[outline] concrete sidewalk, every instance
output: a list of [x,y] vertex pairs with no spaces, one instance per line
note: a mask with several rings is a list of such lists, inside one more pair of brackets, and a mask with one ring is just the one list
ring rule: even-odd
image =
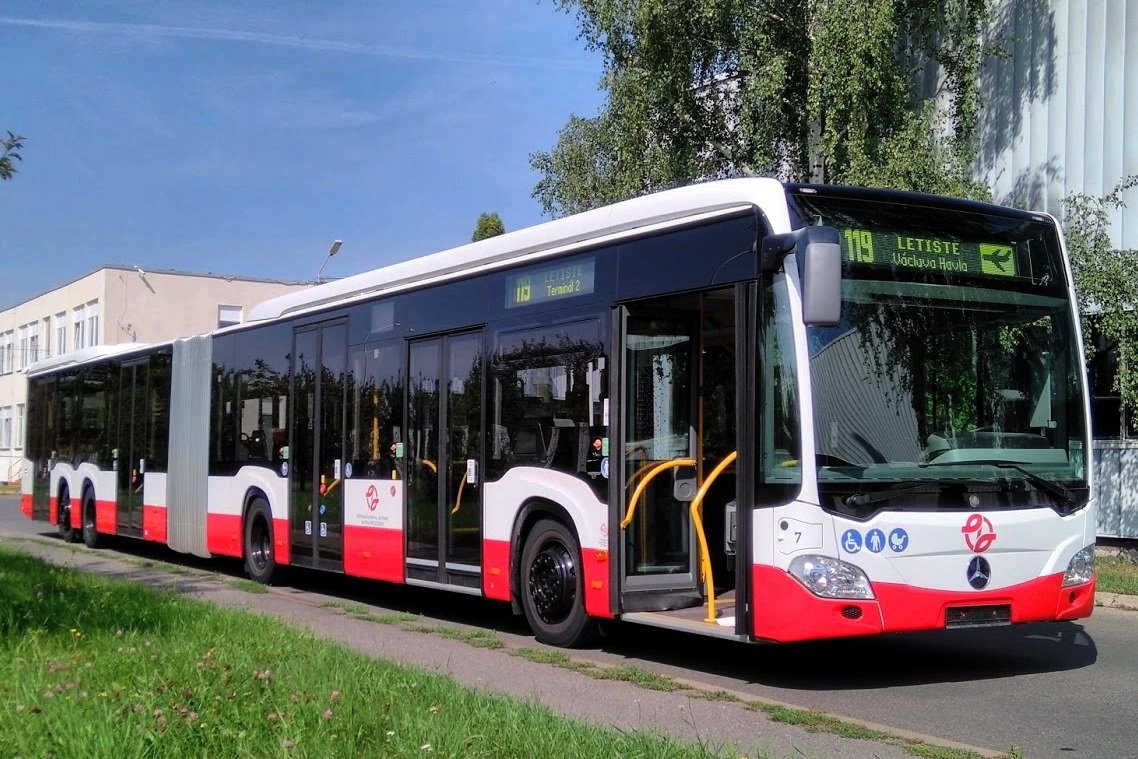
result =
[[[745,707],[761,701],[750,694],[734,693],[741,701],[701,699],[695,683],[683,683],[692,689],[674,692],[651,691],[622,681],[596,679],[562,667],[532,662],[502,649],[479,648],[455,639],[357,618],[328,605],[329,596],[288,587],[274,587],[263,593],[244,592],[225,574],[178,567],[178,574],[140,565],[138,560],[111,550],[92,551],[43,537],[30,537],[0,530],[0,542],[56,564],[164,588],[219,605],[266,614],[367,655],[445,675],[468,687],[537,703],[570,718],[623,731],[643,731],[710,747],[736,750],[740,756],[893,758],[912,757],[901,744],[849,739],[771,721],[764,713]],[[856,723],[906,739],[969,750],[980,756],[1002,756],[996,752],[909,733],[884,726]],[[1138,599],[1111,599],[1112,605],[1138,607]],[[378,605],[361,604],[378,616],[392,611]]]

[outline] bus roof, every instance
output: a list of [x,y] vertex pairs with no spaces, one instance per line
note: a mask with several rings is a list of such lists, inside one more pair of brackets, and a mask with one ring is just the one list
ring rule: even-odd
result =
[[776,231],[790,231],[783,184],[771,178],[738,178],[695,184],[640,197],[391,265],[267,300],[251,308],[244,324],[274,319],[333,305],[501,267],[513,262],[559,254],[579,247],[629,236],[690,221],[756,206],[763,208]]
[[121,343],[95,346],[81,349],[43,359],[32,364],[26,372],[29,377],[60,369],[93,363],[105,358],[118,357],[134,352],[143,353],[163,344],[139,343]]

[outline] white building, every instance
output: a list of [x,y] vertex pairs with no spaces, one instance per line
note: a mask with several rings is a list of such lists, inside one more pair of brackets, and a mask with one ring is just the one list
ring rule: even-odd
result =
[[242,322],[245,310],[256,303],[307,286],[302,283],[166,271],[145,271],[136,267],[105,266],[71,282],[0,311],[0,483],[19,479],[26,433],[26,407],[27,385],[23,370],[37,360],[96,345],[137,342],[155,342],[207,332],[219,326]]
[[[1138,0],[1000,0],[993,5],[994,22],[985,35],[985,47],[1001,53],[987,58],[981,76],[980,154],[977,173],[992,187],[998,201],[1047,211],[1062,218],[1062,200],[1075,192],[1101,198],[1111,192],[1124,178],[1138,173],[1138,6]],[[1090,371],[1099,537],[1138,539],[1138,440],[1134,440],[1134,419],[1124,418],[1118,394],[1112,389],[1118,352],[1100,340]],[[1111,241],[1117,249],[1138,251],[1138,187],[1121,196],[1127,206],[1111,211]]]

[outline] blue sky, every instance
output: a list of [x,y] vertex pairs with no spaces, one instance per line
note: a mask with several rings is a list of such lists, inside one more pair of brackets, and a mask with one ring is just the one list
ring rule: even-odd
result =
[[18,175],[0,185],[0,308],[22,301],[106,264],[287,279],[314,279],[332,240],[343,239],[342,251],[325,268],[325,276],[343,276],[467,242],[480,212],[498,212],[509,230],[541,222],[541,209],[531,194],[538,177],[529,166],[529,153],[550,149],[570,115],[593,116],[602,104],[600,57],[578,40],[576,20],[547,0],[284,1],[142,0],[10,0],[0,7],[0,128],[27,137]]

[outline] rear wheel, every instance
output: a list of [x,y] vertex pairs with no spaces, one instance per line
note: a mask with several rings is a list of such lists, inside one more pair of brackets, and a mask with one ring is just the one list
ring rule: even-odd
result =
[[84,544],[89,548],[94,549],[101,548],[104,544],[104,537],[97,531],[96,512],[96,504],[92,493],[88,490],[84,495],[82,509],[82,536]]
[[58,534],[63,541],[67,543],[72,543],[76,541],[77,537],[77,530],[71,525],[71,501],[68,487],[64,486],[61,491],[58,502],[57,521]]
[[250,578],[259,583],[270,584],[277,573],[273,540],[273,533],[271,515],[267,502],[261,498],[255,498],[251,504],[246,517],[244,528],[244,549],[246,570]]
[[527,621],[538,640],[551,645],[569,647],[585,645],[596,637],[599,628],[596,620],[587,615],[584,606],[583,580],[579,565],[581,552],[577,540],[571,531],[559,521],[543,518],[530,532],[524,545],[521,563],[520,587],[522,604]]

